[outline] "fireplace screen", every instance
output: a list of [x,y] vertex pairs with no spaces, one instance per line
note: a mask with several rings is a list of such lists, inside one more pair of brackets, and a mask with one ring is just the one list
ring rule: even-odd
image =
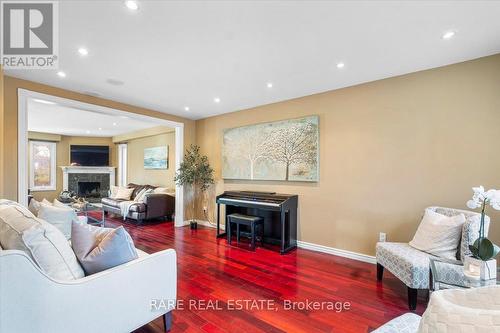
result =
[[101,197],[100,188],[100,182],[78,182],[78,195],[79,197],[92,198],[99,198]]

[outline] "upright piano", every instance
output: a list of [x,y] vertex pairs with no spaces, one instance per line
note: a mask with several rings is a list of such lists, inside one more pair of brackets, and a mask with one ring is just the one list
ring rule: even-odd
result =
[[[221,205],[225,205],[225,215],[237,213],[254,216],[258,216],[264,218],[264,243],[275,244],[280,244],[280,253],[284,254],[297,247],[297,213],[298,195],[279,194],[272,192],[232,191],[227,191],[216,197],[217,209],[217,237],[223,237],[227,234],[221,231],[220,225],[221,221]],[[225,227],[227,223],[226,219],[223,220]]]

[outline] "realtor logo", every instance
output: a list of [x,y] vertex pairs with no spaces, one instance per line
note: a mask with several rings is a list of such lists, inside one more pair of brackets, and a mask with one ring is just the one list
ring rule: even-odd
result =
[[1,1],[1,8],[2,27],[1,42],[1,64],[6,69],[56,69],[58,65],[58,3],[55,1]]

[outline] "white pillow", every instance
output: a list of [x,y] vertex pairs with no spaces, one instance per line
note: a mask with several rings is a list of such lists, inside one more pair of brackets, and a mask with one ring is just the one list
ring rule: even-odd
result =
[[122,225],[116,229],[99,227],[78,223],[73,223],[72,232],[72,246],[77,257],[84,269],[87,275],[93,274],[120,265],[138,258],[138,255],[132,239]]
[[28,208],[32,214],[37,215],[41,204],[40,202],[33,198],[32,198],[29,203]]
[[426,208],[424,216],[413,238],[409,243],[409,245],[417,249],[442,258],[451,259],[456,259],[456,253],[460,243],[462,227],[466,220],[464,215],[462,214],[450,217],[438,213]]
[[49,206],[42,203],[38,212],[38,217],[48,222],[53,225],[61,231],[67,239],[71,239],[71,229],[72,221],[78,221],[76,213],[72,208],[68,207]]
[[114,199],[117,199],[130,200],[130,198],[134,190],[134,188],[119,187],[115,196]]
[[28,254],[39,267],[43,271],[52,278],[60,280],[72,280],[84,277],[84,272],[64,235],[55,227],[43,220],[35,217],[30,211],[18,204],[0,204],[0,241],[4,250],[21,250]]
[[70,206],[63,203],[56,199],[54,199],[52,205],[56,207],[66,208],[73,209]]
[[110,191],[110,195],[109,197],[114,199],[115,198],[119,188],[119,186],[117,186],[111,185]]
[[43,204],[51,206],[53,205],[51,202],[44,198],[41,202]]

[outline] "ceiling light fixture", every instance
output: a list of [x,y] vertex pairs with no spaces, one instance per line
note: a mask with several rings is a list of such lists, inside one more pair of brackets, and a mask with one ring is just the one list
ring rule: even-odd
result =
[[445,32],[442,36],[442,39],[447,40],[448,40],[454,37],[456,33],[455,31],[449,31]]
[[137,2],[132,0],[127,0],[129,1],[125,1],[125,4],[128,9],[132,10],[136,11],[139,7]]
[[191,109],[187,106],[185,106],[184,109],[185,111],[189,111]]
[[336,66],[339,70],[340,69],[345,67],[345,64],[341,62],[339,64],[338,62]]
[[124,81],[118,80],[119,79],[108,78],[107,80],[106,78],[106,82],[111,85],[118,86],[124,85]]
[[85,48],[82,47],[78,49],[78,53],[82,56],[87,56],[88,54],[88,50]]
[[214,100],[215,103],[220,103],[221,100],[219,99],[221,98],[215,97]]
[[117,123],[115,122],[114,121],[112,125],[114,126],[117,126]]
[[267,88],[272,88],[273,87],[273,83],[269,82],[267,84]]
[[57,75],[62,78],[66,77],[66,73],[62,71],[58,71],[60,72],[57,72]]
[[101,131],[102,129],[102,127],[99,127],[98,130]]
[[35,102],[44,104],[53,105],[57,103],[49,101],[38,99],[33,99],[34,102],[35,100]]

